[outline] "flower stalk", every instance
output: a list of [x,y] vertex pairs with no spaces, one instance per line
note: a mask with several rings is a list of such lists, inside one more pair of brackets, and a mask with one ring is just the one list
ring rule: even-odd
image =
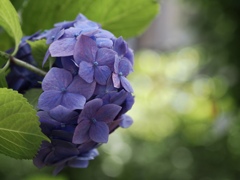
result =
[[[44,71],[36,67],[21,60],[14,57],[9,54],[2,51],[0,51],[0,57],[3,57],[5,59],[10,60],[10,62],[11,63],[12,63],[25,68],[41,76],[45,76],[47,73]],[[8,62],[6,63],[9,63],[9,60]]]

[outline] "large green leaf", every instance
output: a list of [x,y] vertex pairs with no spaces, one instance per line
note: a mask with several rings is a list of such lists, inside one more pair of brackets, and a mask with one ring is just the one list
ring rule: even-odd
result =
[[22,95],[17,92],[10,89],[0,88],[0,153],[4,154],[17,159],[32,159],[36,153],[42,141],[43,140],[47,140],[46,136],[42,134],[39,124],[38,117],[36,116],[36,112],[33,108]]
[[91,20],[95,21],[101,24],[103,28],[109,30],[117,36],[131,37],[140,34],[146,28],[156,15],[159,9],[159,5],[156,1],[150,0],[50,0],[40,0],[38,1],[34,0],[30,0],[23,10],[23,28],[25,33],[30,34],[35,32],[40,29],[47,29],[52,28],[54,23],[66,20],[73,20],[80,12],[86,16]]
[[15,44],[15,49],[13,53],[13,54],[16,53],[18,46],[19,43],[22,37],[22,32],[20,24],[18,15],[12,4],[11,4],[9,0],[0,0],[0,26],[1,26],[5,29],[8,34],[14,38]]

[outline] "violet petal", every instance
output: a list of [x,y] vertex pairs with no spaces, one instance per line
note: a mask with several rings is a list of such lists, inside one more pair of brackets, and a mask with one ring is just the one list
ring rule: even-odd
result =
[[97,50],[98,49],[95,41],[89,37],[84,35],[81,35],[77,40],[76,44],[74,48],[74,59],[77,63],[78,64],[82,61],[91,62],[95,60],[95,58]]
[[65,123],[69,122],[67,123],[71,122],[71,120],[77,117],[78,113],[67,108],[61,105],[58,106],[49,111],[49,115],[53,118],[57,120],[59,120],[59,122]]
[[98,47],[105,48],[111,48],[113,45],[113,41],[107,38],[97,38],[96,41]]
[[55,150],[54,151],[55,155],[61,158],[65,158],[78,155],[79,152],[75,145],[69,142],[65,141],[59,140],[58,144],[55,146]]
[[69,56],[73,55],[74,49],[74,47],[76,43],[76,39],[74,38],[66,38],[58,40],[57,40],[52,43],[49,48],[50,53],[52,57],[60,57]]
[[107,125],[105,124],[107,123],[101,122],[96,122],[92,124],[89,131],[89,137],[94,141],[100,143],[107,143],[109,134],[109,129]]
[[81,144],[89,140],[89,129],[91,125],[91,122],[88,120],[82,120],[76,127],[73,137],[72,142],[75,144]]
[[47,111],[59,105],[60,105],[62,96],[62,93],[59,91],[52,90],[50,91],[46,91],[41,94],[39,98],[38,104],[38,108],[43,110]]
[[132,68],[131,69],[131,64],[130,63],[126,58],[122,58],[119,62],[119,64],[118,69],[119,67],[118,72],[120,73],[121,72],[123,76],[125,76],[126,77],[129,73]]
[[72,80],[72,76],[70,72],[66,70],[58,68],[52,67],[54,68],[51,68],[43,80],[42,85],[42,89],[45,91],[52,90],[56,90],[60,91],[68,86]]
[[67,57],[63,57],[62,56],[61,61],[63,68],[71,72],[73,76],[74,75],[77,75],[78,73],[78,68],[79,70],[78,66],[73,59],[73,56],[69,56]]
[[114,42],[114,49],[118,54],[120,56],[124,55],[126,53],[127,49],[128,48],[126,42],[122,39],[124,38],[120,37]]
[[81,113],[79,117],[78,122],[79,122],[83,119],[88,118],[86,119],[91,119],[96,113],[98,109],[102,106],[103,102],[101,99],[97,98],[95,99],[94,99],[90,101],[89,101],[85,104],[84,108]]
[[130,83],[126,77],[122,76],[119,78],[121,79],[121,83],[125,90],[131,93],[133,93],[133,89]]
[[46,62],[48,59],[48,58],[50,55],[49,48],[45,54],[42,64],[42,68]]
[[79,69],[79,73],[78,71],[79,76],[87,82],[89,83],[93,82],[94,71],[93,66],[93,65],[87,62],[83,61],[82,61],[79,66],[80,66]]
[[119,125],[123,128],[127,128],[131,126],[133,123],[133,119],[129,116],[124,114],[123,116],[122,114],[122,118],[121,116],[122,120]]
[[111,71],[108,66],[99,66],[95,67],[95,69],[94,75],[96,82],[100,84],[101,85],[105,85],[107,83],[107,79],[110,77],[111,73]]
[[79,109],[83,109],[84,106],[86,102],[86,98],[83,95],[74,93],[67,92],[62,96],[62,100],[61,105],[71,110]]
[[45,166],[44,160],[48,154],[52,151],[51,149],[52,145],[49,142],[43,141],[41,145],[40,150],[39,150],[37,155],[36,156],[33,160],[33,164],[39,168],[41,168]]
[[113,68],[114,63],[115,59],[115,56],[116,54],[113,50],[105,48],[101,48],[97,51],[96,60],[100,66],[102,65],[106,65],[110,67],[112,70]]
[[68,166],[75,168],[87,168],[89,163],[89,161],[87,160],[80,160],[76,158],[72,160],[71,159],[68,163]]
[[119,106],[115,104],[108,104],[103,106],[97,111],[97,112],[95,116],[93,117],[95,117],[97,121],[102,121],[108,123],[106,122],[111,122],[117,115],[120,111],[121,110],[121,106]]
[[75,76],[71,84],[69,85],[68,90],[69,92],[78,93],[86,97],[86,99],[89,99],[93,94],[96,86],[96,82],[94,81],[90,83],[88,83],[80,77],[79,76]]
[[113,83],[115,88],[120,88],[120,83],[121,85],[119,75],[115,73],[113,73],[112,76]]

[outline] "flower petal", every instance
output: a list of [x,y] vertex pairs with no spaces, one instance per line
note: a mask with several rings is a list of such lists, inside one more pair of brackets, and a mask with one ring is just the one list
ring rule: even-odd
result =
[[81,144],[89,140],[89,129],[91,125],[91,122],[88,120],[82,120],[76,127],[76,129],[75,129],[72,141],[75,144]]
[[124,90],[119,91],[121,92],[115,92],[109,93],[110,97],[110,103],[117,104],[117,105],[121,105],[125,100],[128,94],[129,93]]
[[129,60],[132,66],[133,66],[134,62],[134,54],[132,49],[128,48],[128,50],[126,54],[123,56],[125,57]]
[[94,35],[96,38],[103,38],[114,39],[115,37],[112,33],[106,30],[102,29],[98,29],[97,33]]
[[118,69],[119,74],[121,72],[123,76],[127,77],[126,76],[128,75],[132,68],[130,63],[126,58],[122,58],[119,62]]
[[107,81],[111,74],[111,71],[108,66],[99,66],[95,67],[95,69],[94,75],[96,82],[100,84],[101,85],[106,85]]
[[59,127],[60,125],[60,123],[59,122],[55,120],[50,117],[48,112],[46,111],[40,111],[36,114],[39,116],[39,121],[41,122],[40,126],[42,131],[45,135],[50,136],[51,133],[53,129]]
[[80,77],[79,76],[75,76],[72,82],[69,86],[68,88],[68,92],[77,93],[78,93],[86,97],[86,99],[89,99],[93,94],[95,90],[96,84],[96,82],[94,81],[90,83],[88,83]]
[[[74,132],[70,132],[63,130],[52,130],[51,135],[51,137],[62,140],[71,142],[72,141],[73,133]],[[75,130],[75,127],[74,128]]]
[[49,142],[43,141],[41,145],[41,147],[36,156],[33,160],[33,164],[39,168],[41,168],[45,166],[44,160],[46,157],[52,150],[51,151],[52,146]]
[[61,105],[58,106],[49,111],[49,115],[56,120],[63,123],[68,123],[68,124],[72,121],[77,118],[78,114],[78,113],[65,107]]
[[87,160],[80,160],[76,158],[72,160],[71,160],[67,163],[69,167],[78,168],[87,168],[89,163],[89,161]]
[[97,50],[98,49],[95,41],[89,37],[84,35],[81,35],[77,40],[76,44],[74,48],[74,59],[77,63],[78,65],[81,61],[92,62],[96,59],[95,58]]
[[62,93],[59,91],[52,90],[50,91],[46,91],[41,94],[38,101],[38,108],[43,110],[47,111],[59,105],[60,105],[62,96]]
[[79,28],[71,27],[67,29],[64,31],[64,34],[62,38],[76,38],[79,34],[80,36],[81,30],[80,28]]
[[93,66],[93,65],[87,62],[83,61],[82,61],[79,66],[80,66],[79,69],[79,73],[78,71],[79,76],[87,82],[89,83],[93,82],[94,71]]
[[124,114],[125,113],[131,109],[134,103],[134,98],[132,94],[130,93],[128,93],[128,95],[123,105],[122,104],[122,109],[120,113]]
[[126,42],[122,39],[124,38],[120,37],[116,39],[114,43],[114,49],[118,54],[120,56],[124,55],[126,53],[127,49],[128,48]]
[[89,133],[89,137],[94,141],[100,143],[106,143],[108,142],[109,130],[109,129],[106,123],[102,122],[95,122],[97,123],[93,123],[90,128]]
[[48,58],[50,55],[49,48],[45,54],[42,64],[42,68],[46,62],[48,59]]
[[97,112],[95,116],[94,117],[97,121],[110,122],[115,118],[120,111],[121,110],[121,106],[119,106],[115,104],[108,104],[103,106],[97,111]]
[[113,83],[115,88],[120,88],[120,79],[118,74],[114,73],[113,72],[112,77]]
[[89,101],[85,104],[84,108],[81,113],[79,117],[78,122],[79,122],[83,119],[91,119],[96,113],[98,109],[102,106],[103,102],[101,99],[97,98],[95,99],[94,99],[90,101]]
[[78,73],[78,68],[79,70],[78,66],[73,59],[73,56],[69,56],[67,57],[63,57],[62,56],[61,61],[63,68],[71,72],[73,76],[74,75],[77,75]]
[[96,40],[97,46],[103,48],[103,47],[107,48],[111,48],[113,45],[113,41],[111,39],[105,38],[96,38]]
[[57,40],[52,43],[49,47],[49,50],[52,57],[60,57],[69,56],[73,55],[74,49],[74,47],[76,43],[76,39],[74,38],[66,38],[58,40]]
[[61,140],[54,140],[53,145],[54,143],[55,149],[54,147],[54,152],[55,156],[56,156],[63,159],[64,158],[65,158],[78,155],[79,152],[75,144],[65,141]]
[[125,90],[131,93],[133,93],[133,89],[130,83],[126,77],[122,76],[120,77],[121,79],[121,83]]
[[105,65],[109,66],[110,69],[113,69],[114,62],[116,53],[113,50],[105,48],[101,48],[97,51],[96,60],[101,67],[101,65]]
[[42,85],[42,89],[45,91],[51,90],[55,90],[62,91],[62,89],[64,89],[70,84],[72,80],[72,76],[70,72],[64,69],[57,68],[53,67],[54,68],[51,68],[43,80]]
[[123,128],[127,128],[131,126],[133,123],[133,119],[129,116],[124,114],[123,116],[122,114],[122,118],[121,116],[122,120],[119,125]]
[[86,98],[83,95],[75,93],[73,93],[67,92],[63,94],[62,99],[61,105],[71,110],[79,109],[83,109],[84,106],[86,102]]

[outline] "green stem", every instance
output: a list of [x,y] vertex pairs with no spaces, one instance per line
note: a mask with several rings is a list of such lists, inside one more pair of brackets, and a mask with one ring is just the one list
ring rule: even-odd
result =
[[[22,67],[23,67],[39,75],[44,76],[47,74],[46,72],[32,65],[27,63],[12,56],[11,55],[4,52],[0,51],[0,56],[1,56],[6,59],[10,59],[10,61],[10,62]],[[9,62],[9,61],[7,62],[8,64]]]
[[10,60],[8,60],[6,64],[5,64],[3,68],[0,69],[0,73],[3,72],[4,72],[8,69],[10,64]]

